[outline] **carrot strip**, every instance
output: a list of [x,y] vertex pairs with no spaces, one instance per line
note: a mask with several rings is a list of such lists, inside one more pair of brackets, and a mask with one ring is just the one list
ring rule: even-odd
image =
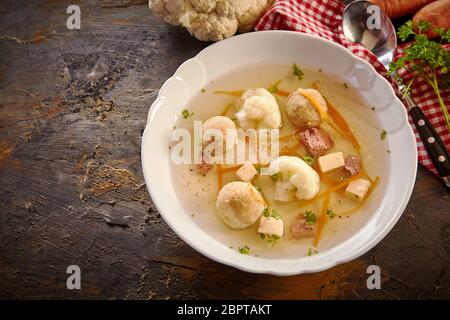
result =
[[309,94],[302,88],[298,88],[297,90],[305,97],[309,100],[309,101],[314,107],[319,114],[321,118],[325,120],[327,119],[327,115],[318,102],[313,96]]
[[240,165],[236,165],[236,166],[227,167],[223,168],[221,165],[220,168],[217,168],[217,172],[222,173],[222,174],[225,173],[232,172],[237,170],[242,166]]
[[221,170],[222,170],[222,166],[221,164],[217,164],[217,168],[216,171],[217,169],[218,181],[218,190],[222,190],[221,189],[223,185],[223,176]]
[[[361,148],[359,143],[353,132],[348,124],[344,118],[328,100],[324,97],[325,100],[327,104],[328,110],[328,115],[329,113],[331,119],[334,121],[344,137],[345,137],[352,143],[354,147],[358,150]],[[319,88],[317,83],[316,82],[313,84],[315,89],[319,91]]]
[[221,116],[225,116],[233,106],[233,104],[231,103],[227,105],[224,109],[220,115]]
[[324,199],[322,207],[320,216],[317,221],[317,230],[316,235],[314,241],[314,245],[316,248],[321,237],[324,227],[328,220],[328,217],[326,213],[327,210],[330,202],[330,199],[331,195],[327,194]]
[[286,97],[288,97],[290,94],[290,92],[285,91],[281,90],[277,90],[277,91],[273,93]]
[[321,181],[322,181],[326,184],[330,186],[333,186],[337,184],[338,182],[334,179],[323,173],[318,169],[316,165],[315,164],[314,168],[318,173]]
[[291,150],[282,150],[279,152],[280,156],[297,156],[297,157],[299,156],[295,151]]
[[218,91],[214,91],[214,93],[219,94],[227,94],[235,96],[240,96],[245,92],[242,90],[228,91],[220,90],[216,90]]
[[290,140],[292,139],[296,139],[296,132],[283,136],[279,137],[279,141],[281,142],[285,142]]

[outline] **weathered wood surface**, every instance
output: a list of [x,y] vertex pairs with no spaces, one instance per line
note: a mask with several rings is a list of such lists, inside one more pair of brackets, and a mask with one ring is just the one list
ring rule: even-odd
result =
[[[144,188],[140,162],[140,139],[148,110],[160,86],[184,60],[193,56],[207,45],[192,38],[183,29],[166,26],[150,14],[146,5],[127,5],[127,1],[79,1],[82,12],[82,30],[72,31],[66,29],[66,8],[72,1],[11,1],[0,3],[0,298],[136,298],[140,299],[203,298],[450,298],[450,214],[448,194],[439,181],[420,167],[416,186],[410,203],[401,220],[384,240],[372,250],[359,259],[317,274],[288,277],[249,274],[214,262],[198,254],[175,235],[160,217]],[[66,290],[66,267],[72,264],[80,265],[82,272],[82,290]],[[372,264],[380,265],[382,272],[382,290],[366,289],[366,267]]]

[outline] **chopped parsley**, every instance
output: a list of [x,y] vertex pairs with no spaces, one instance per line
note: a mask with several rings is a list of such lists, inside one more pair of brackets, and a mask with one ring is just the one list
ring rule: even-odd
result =
[[271,178],[274,182],[278,181],[280,177],[280,173],[279,172],[277,173],[273,174],[270,176]]
[[184,109],[183,108],[182,115],[184,119],[188,119],[190,117],[194,115],[194,113],[189,111],[190,110]]
[[391,63],[389,67],[389,72],[396,78],[399,74],[395,71],[405,70],[414,76],[402,95],[404,96],[412,89],[412,83],[418,79],[424,80],[433,90],[437,98],[443,114],[448,132],[450,133],[450,116],[440,92],[444,88],[438,79],[449,73],[450,67],[450,52],[445,48],[444,44],[450,42],[450,29],[438,28],[432,29],[442,38],[439,42],[428,39],[426,33],[432,26],[430,22],[424,21],[414,22],[410,20],[400,27],[397,34],[400,40],[405,41],[411,36],[415,39],[404,50],[402,56]]
[[313,254],[317,254],[318,252],[317,250],[310,248],[309,247],[307,254],[307,256],[312,256]]
[[262,187],[258,185],[254,185],[255,189],[258,190],[261,194],[262,192]]
[[277,93],[279,89],[278,88],[279,83],[280,85],[281,80],[278,80],[278,81],[274,83],[274,84],[267,88],[267,90],[271,93]]
[[246,245],[243,247],[239,247],[238,250],[240,254],[247,254],[245,255],[249,254],[250,250],[250,248]]
[[303,155],[303,159],[308,165],[312,166],[314,164],[315,160],[314,158],[309,155],[305,155],[304,157]]
[[349,88],[347,83],[343,83],[344,88],[347,89]]
[[304,75],[303,71],[298,67],[296,63],[294,63],[292,67],[292,71],[293,75],[294,75],[301,81],[303,79]]
[[277,241],[280,240],[280,237],[276,235],[270,235],[262,233],[258,233],[261,240],[263,240],[270,244],[272,244],[273,247]]
[[327,209],[327,212],[326,212],[330,219],[333,219],[336,215],[332,209]]
[[270,212],[267,206],[263,211],[263,213],[262,213],[264,217],[271,217],[277,219],[281,219],[281,217],[279,213],[278,213],[276,209],[274,209]]
[[383,140],[386,138],[387,133],[384,129],[380,134],[380,139]]
[[312,211],[308,210],[304,212],[304,215],[306,223],[310,225],[314,225],[316,222],[317,218],[315,214]]
[[206,90],[207,89],[203,88],[201,90],[202,93],[206,92]]

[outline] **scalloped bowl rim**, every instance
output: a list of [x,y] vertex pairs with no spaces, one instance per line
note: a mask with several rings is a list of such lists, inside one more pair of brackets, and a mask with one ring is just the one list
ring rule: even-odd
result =
[[[344,47],[331,41],[312,35],[288,31],[260,31],[239,35],[213,44],[205,48],[194,57],[181,64],[173,75],[162,86],[148,113],[148,120],[142,136],[141,151],[143,174],[150,195],[157,209],[166,222],[177,235],[194,249],[209,258],[220,263],[248,272],[287,276],[306,273],[319,272],[352,260],[362,255],[372,248],[386,236],[400,218],[406,207],[413,190],[417,171],[417,151],[414,133],[407,120],[408,115],[406,110],[387,80],[379,74],[375,70],[368,62],[354,55]],[[303,257],[296,259],[268,259],[240,254],[211,237],[192,221],[192,225],[180,225],[168,210],[164,209],[167,200],[159,195],[157,183],[151,183],[157,170],[151,170],[149,163],[152,158],[150,150],[156,147],[149,145],[150,131],[158,129],[151,127],[158,121],[152,121],[158,114],[165,111],[157,105],[159,101],[166,99],[161,94],[173,80],[177,78],[184,66],[209,55],[210,51],[254,38],[258,38],[262,41],[275,37],[297,37],[307,41],[316,41],[320,42],[359,63],[372,73],[375,79],[381,81],[384,91],[393,96],[392,103],[401,108],[401,113],[407,123],[393,134],[401,132],[410,140],[405,142],[411,157],[404,160],[409,169],[403,191],[399,191],[401,196],[391,209],[392,215],[388,222],[381,226],[375,226],[374,219],[382,211],[378,208],[369,221],[351,237],[328,250],[307,258]],[[356,241],[368,232],[374,236],[361,245]],[[369,226],[377,228],[376,232],[368,230]],[[348,246],[353,247],[349,252],[344,252]],[[212,243],[205,243],[205,241],[217,242],[211,248]]]

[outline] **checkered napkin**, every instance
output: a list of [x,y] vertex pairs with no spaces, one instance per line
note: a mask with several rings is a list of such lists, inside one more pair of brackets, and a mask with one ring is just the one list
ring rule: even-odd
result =
[[[380,74],[386,75],[386,71],[384,67],[371,52],[360,45],[348,42],[345,38],[341,27],[342,15],[345,5],[341,2],[337,0],[276,0],[269,10],[258,22],[256,26],[256,30],[290,30],[302,32],[319,36],[332,41],[339,43],[344,46],[357,56],[362,58],[371,63]],[[439,105],[437,98],[431,88],[421,79],[417,79],[412,88],[411,93],[415,101],[426,115],[442,139],[448,149],[450,149],[450,135],[447,131],[444,117]],[[418,147],[418,162],[424,166],[435,174],[437,173],[414,126],[411,117],[410,122],[414,130]],[[448,90],[444,92],[441,90],[441,95],[446,105],[450,106],[450,94]],[[411,79],[411,74],[401,74],[404,82],[408,84]],[[407,44],[398,48],[396,55],[400,55]]]

